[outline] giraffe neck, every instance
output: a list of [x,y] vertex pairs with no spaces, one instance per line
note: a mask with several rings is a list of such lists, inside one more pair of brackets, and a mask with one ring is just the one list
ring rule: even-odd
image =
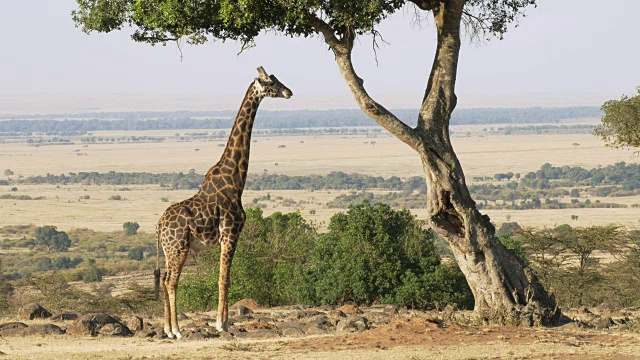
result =
[[[232,187],[238,190],[240,196],[241,195],[245,185],[248,169],[252,128],[259,105],[264,96],[255,86],[253,82],[248,89],[237,115],[227,143],[222,155],[218,163],[214,168],[219,167],[220,175],[232,181]],[[213,174],[210,171],[207,177]]]

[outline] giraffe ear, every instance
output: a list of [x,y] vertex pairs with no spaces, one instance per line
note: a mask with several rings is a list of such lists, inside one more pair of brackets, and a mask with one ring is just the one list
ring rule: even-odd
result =
[[261,66],[257,68],[259,74],[259,78],[264,81],[270,81],[270,77],[269,76],[266,72],[262,66]]

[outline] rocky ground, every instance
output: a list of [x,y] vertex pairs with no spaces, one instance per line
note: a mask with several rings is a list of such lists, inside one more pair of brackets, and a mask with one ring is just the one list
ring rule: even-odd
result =
[[52,359],[64,355],[64,359],[221,359],[368,359],[373,358],[417,360],[422,359],[489,359],[508,358],[531,359],[633,359],[640,358],[640,337],[634,309],[615,312],[598,309],[590,310],[585,308],[566,312],[573,320],[555,328],[523,328],[490,326],[470,323],[470,313],[447,309],[443,311],[422,312],[385,305],[359,308],[351,305],[314,307],[296,306],[265,308],[247,298],[230,307],[231,325],[229,333],[215,331],[215,313],[180,314],[181,328],[184,338],[178,341],[167,339],[162,329],[162,313],[146,318],[133,315],[119,317],[103,313],[78,314],[71,312],[52,314],[37,304],[29,304],[22,307],[15,318],[0,320],[0,358],[21,359]]

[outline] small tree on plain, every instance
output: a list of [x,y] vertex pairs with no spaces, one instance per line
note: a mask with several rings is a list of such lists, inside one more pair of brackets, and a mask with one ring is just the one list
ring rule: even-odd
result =
[[131,236],[136,235],[138,230],[140,226],[137,222],[125,222],[123,225],[123,230],[126,236]]
[[44,226],[36,228],[35,233],[35,238],[36,244],[46,246],[48,251],[58,251],[62,252],[67,251],[71,244],[71,241],[66,233],[58,231],[55,226]]

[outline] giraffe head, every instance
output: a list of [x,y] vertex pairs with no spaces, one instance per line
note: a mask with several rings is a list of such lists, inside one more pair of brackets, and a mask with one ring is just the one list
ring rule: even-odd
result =
[[259,67],[258,70],[259,76],[255,80],[255,87],[259,92],[265,96],[277,98],[282,97],[286,99],[290,98],[293,94],[292,91],[283,84],[273,75],[268,75],[263,67]]

